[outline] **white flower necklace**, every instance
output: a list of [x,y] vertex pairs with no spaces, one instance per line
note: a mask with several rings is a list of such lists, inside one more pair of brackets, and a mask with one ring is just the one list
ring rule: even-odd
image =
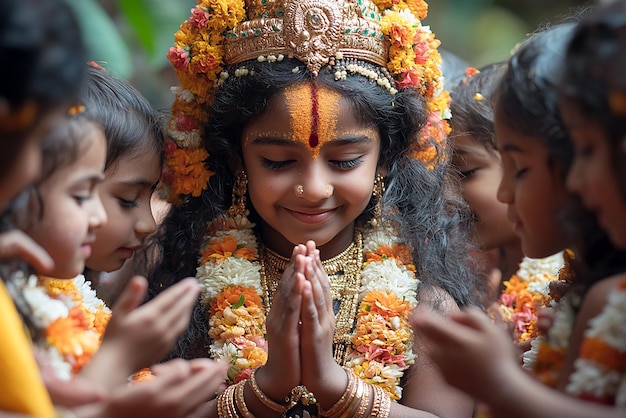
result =
[[[230,384],[248,378],[253,369],[264,364],[267,359],[267,342],[265,338],[265,311],[262,298],[266,296],[261,279],[259,248],[252,224],[246,216],[236,215],[222,218],[211,224],[200,251],[200,258],[196,276],[202,289],[201,300],[209,311],[210,357],[228,362],[231,366],[228,373]],[[405,371],[416,359],[412,352],[413,336],[408,320],[409,313],[417,304],[416,293],[419,282],[415,275],[410,249],[401,243],[391,228],[369,226],[363,232],[363,251],[365,260],[361,273],[359,292],[359,306],[345,366],[352,368],[357,376],[369,383],[383,387],[392,399],[397,400],[403,395],[400,381]]]

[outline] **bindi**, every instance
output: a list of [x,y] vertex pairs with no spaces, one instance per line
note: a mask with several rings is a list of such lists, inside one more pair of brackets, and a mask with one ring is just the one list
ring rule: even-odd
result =
[[320,87],[314,83],[300,83],[287,88],[284,93],[290,117],[291,130],[293,134],[292,140],[304,144],[310,151],[314,159],[318,157],[321,147],[333,139],[335,132],[339,115],[341,95],[337,92],[324,87]]

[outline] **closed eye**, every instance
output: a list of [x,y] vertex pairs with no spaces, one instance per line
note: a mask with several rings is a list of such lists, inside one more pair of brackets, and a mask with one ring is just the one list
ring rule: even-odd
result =
[[263,167],[264,167],[271,170],[279,170],[284,168],[290,165],[291,164],[295,163],[295,160],[276,161],[270,160],[266,158],[262,158],[262,163]]
[[335,165],[338,169],[343,170],[348,170],[354,168],[358,166],[362,163],[363,159],[362,157],[360,157],[350,160],[331,160],[330,162]]

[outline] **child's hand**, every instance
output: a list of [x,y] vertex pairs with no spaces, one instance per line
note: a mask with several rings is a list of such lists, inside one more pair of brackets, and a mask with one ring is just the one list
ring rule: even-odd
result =
[[0,259],[20,259],[26,262],[34,268],[39,273],[44,274],[49,271],[54,267],[54,262],[47,252],[26,234],[20,230],[12,230],[0,234]]
[[145,278],[136,275],[129,283],[112,309],[112,316],[105,333],[102,345],[93,358],[81,371],[82,375],[90,376],[108,386],[115,385],[126,380],[129,375],[144,367],[148,367],[162,359],[171,348],[175,340],[187,327],[194,304],[197,300],[199,289],[195,279],[186,279],[169,288],[147,303],[139,306],[145,295],[148,283]]
[[165,363],[153,366],[152,370],[155,377],[150,380],[130,385],[120,385],[116,387],[105,401],[76,410],[77,416],[105,418],[135,418],[140,417],[163,418],[181,418],[186,417],[206,402],[215,397],[218,390],[223,389],[224,381],[226,377],[226,365],[207,359],[196,359],[189,361],[177,359]]
[[289,392],[293,388],[301,383],[299,326],[302,297],[302,287],[305,281],[304,276],[304,264],[306,249],[303,244],[294,247],[290,261],[283,274],[276,290],[273,295],[271,308],[267,315],[266,327],[269,350],[267,364],[260,368],[256,375],[259,386],[269,397],[280,402]]
[[[302,327],[300,348],[302,363],[302,383],[319,396],[325,392],[333,394],[330,398],[337,398],[333,395],[344,391],[346,380],[345,372],[335,361],[333,355],[333,342],[335,327],[335,318],[329,279],[321,263],[320,254],[313,241],[306,243],[307,255],[304,274],[307,282],[303,290],[303,297],[301,317]],[[333,387],[333,383],[337,383],[337,388]]]
[[508,335],[499,327],[491,322],[488,316],[476,308],[469,308],[463,312],[454,314],[449,318],[445,318],[427,308],[421,309],[417,308],[410,319],[417,337],[423,343],[430,358],[437,364],[445,378],[449,383],[481,401],[489,402],[498,396],[498,391],[508,390],[508,383],[512,381],[511,377],[521,371],[516,359],[517,352]]

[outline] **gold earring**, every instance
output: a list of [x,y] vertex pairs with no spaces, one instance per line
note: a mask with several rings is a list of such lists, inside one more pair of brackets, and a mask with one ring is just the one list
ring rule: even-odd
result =
[[374,216],[371,222],[373,226],[377,226],[382,223],[382,198],[385,191],[384,178],[383,174],[377,173],[374,183],[372,194],[373,198],[377,200],[374,207]]
[[232,197],[231,206],[228,211],[229,216],[233,217],[246,215],[246,201],[247,185],[248,181],[246,173],[242,170],[236,174],[232,192]]

